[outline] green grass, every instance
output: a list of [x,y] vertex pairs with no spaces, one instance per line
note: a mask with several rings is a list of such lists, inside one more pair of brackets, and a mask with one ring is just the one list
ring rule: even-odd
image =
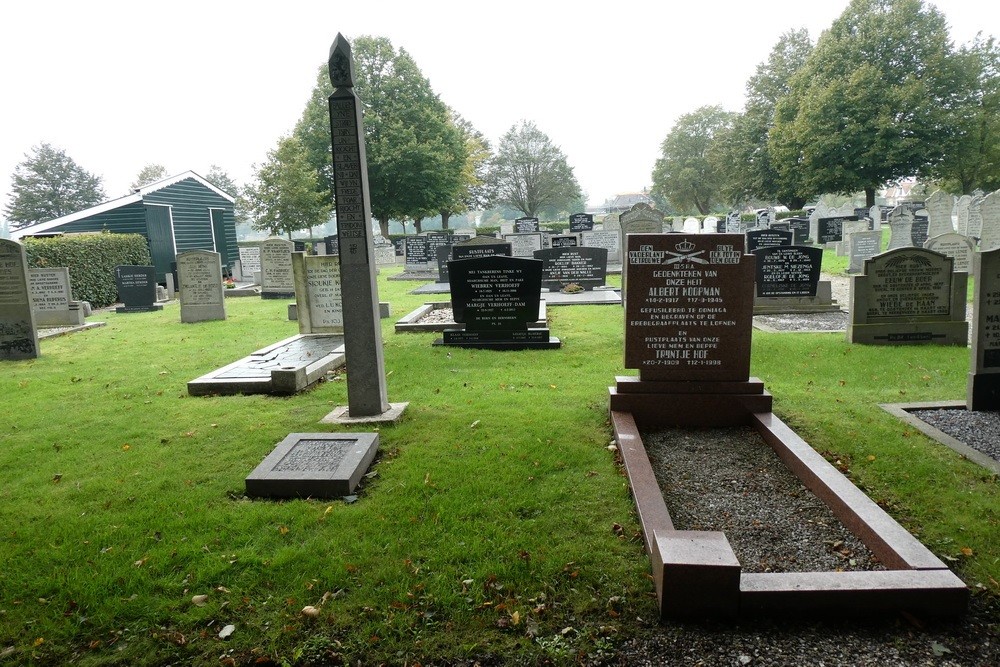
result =
[[[382,272],[380,298],[392,304],[393,318],[382,321],[389,399],[411,402],[400,424],[380,428],[380,454],[356,501],[246,501],[242,480],[287,433],[335,429],[317,421],[347,398],[342,377],[290,398],[258,396],[189,397],[185,382],[296,332],[281,302],[231,298],[228,321],[181,325],[176,304],[150,314],[101,314],[107,327],[42,341],[40,359],[1,364],[0,464],[7,472],[0,496],[0,664],[123,665],[253,663],[259,659],[305,665],[338,654],[346,660],[395,663],[492,655],[561,662],[649,630],[655,621],[655,601],[627,484],[608,449],[607,387],[622,369],[622,311],[613,305],[550,308],[550,325],[563,349],[504,353],[433,347],[434,334],[394,334],[391,322],[429,299],[408,294],[418,283],[385,280],[399,269]],[[998,480],[884,413],[876,403],[963,398],[969,353],[961,348],[848,346],[837,334],[754,334],[753,371],[775,396],[775,410],[938,553],[949,559],[969,584],[999,595]],[[227,623],[237,628],[228,642],[216,637]],[[299,613],[306,604],[321,608],[315,620]],[[204,607],[191,604],[193,595],[208,595]]]

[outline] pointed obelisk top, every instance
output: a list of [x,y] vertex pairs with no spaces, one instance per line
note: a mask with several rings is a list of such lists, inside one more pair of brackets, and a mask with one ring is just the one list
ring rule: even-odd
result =
[[329,61],[329,75],[334,88],[349,87],[354,87],[354,68],[350,44],[339,32],[330,48]]

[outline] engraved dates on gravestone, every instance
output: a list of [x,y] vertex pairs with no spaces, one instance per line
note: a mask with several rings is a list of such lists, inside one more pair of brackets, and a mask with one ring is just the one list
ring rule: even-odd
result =
[[608,252],[608,263],[617,265],[621,263],[621,237],[618,231],[602,231],[581,232],[581,245],[585,247],[605,248]]
[[803,245],[809,240],[809,218],[794,217],[786,219],[789,231],[793,233],[792,245]]
[[293,433],[286,437],[245,480],[247,495],[252,497],[301,498],[327,498],[347,496],[352,493],[375,457],[379,442],[378,433]]
[[848,269],[848,273],[859,273],[863,270],[865,261],[879,253],[881,249],[882,231],[866,231],[850,234],[848,240],[848,253],[850,260]]
[[155,266],[138,266],[126,265],[115,267],[115,276],[119,299],[124,305],[115,309],[119,313],[148,312],[162,309],[162,305],[156,304],[156,293]]
[[59,313],[68,313],[72,299],[71,294],[69,271],[68,267],[56,267],[52,268],[28,268],[28,280],[32,306],[38,326],[44,326],[42,321],[48,315],[55,315]]
[[226,320],[226,315],[220,253],[204,250],[191,250],[177,254],[177,269],[180,293],[181,322],[186,323],[214,320]]
[[341,284],[341,270],[339,258],[334,256],[320,256],[294,255],[293,262],[299,330],[300,334],[340,334],[344,332],[343,298]]
[[852,220],[858,220],[858,216],[841,216],[837,217],[820,218],[817,222],[817,242],[820,244],[836,242],[843,240],[843,223]]
[[492,256],[480,258],[452,261],[449,268],[451,279],[451,300],[455,322],[465,323],[467,331],[503,330],[526,331],[529,323],[537,320],[540,298],[542,262],[538,260],[503,256]]
[[514,233],[518,233],[539,232],[539,219],[535,217],[524,217],[515,219],[514,224]]
[[971,238],[955,232],[949,232],[930,238],[925,242],[924,247],[952,258],[954,262],[953,268],[956,273],[971,273],[973,257],[975,249],[975,242]]
[[294,244],[290,241],[278,238],[270,238],[260,243],[261,277],[261,297],[267,299],[294,298],[294,280],[291,255],[293,250]]
[[628,288],[625,317],[625,368],[639,368],[640,380],[665,380],[746,381],[749,376],[753,297],[754,257],[744,253],[745,237],[737,234],[695,235],[642,235],[629,235],[624,266]]
[[407,268],[414,269],[422,269],[429,270],[434,255],[431,255],[429,243],[427,237],[419,236],[409,236],[404,239],[405,255],[405,263]]
[[239,246],[239,254],[244,276],[251,276],[255,273],[261,271],[260,256],[260,247],[256,245],[251,246]]
[[747,252],[753,252],[758,249],[762,248],[778,246],[790,246],[793,241],[793,233],[790,231],[771,228],[772,229],[763,229],[753,230],[746,232],[746,244]]
[[577,291],[581,288],[588,290],[604,285],[607,271],[607,250],[602,248],[574,247],[576,248],[553,248],[536,251],[533,257],[542,261],[542,286],[553,291]]
[[585,231],[592,231],[594,227],[594,216],[591,214],[581,213],[577,213],[570,216],[569,221],[569,229],[570,233],[577,233]]
[[26,253],[22,245],[15,241],[0,239],[0,359],[13,360],[37,358],[39,354],[39,347],[37,333],[28,286]]
[[512,257],[532,258],[535,251],[542,249],[542,238],[540,233],[518,233],[504,236],[504,240],[511,244]]
[[551,248],[557,248],[576,247],[580,245],[579,238],[576,234],[570,234],[568,235],[552,235],[549,239]]
[[876,322],[899,317],[949,317],[951,310],[952,259],[923,249],[904,248],[884,253],[866,261],[865,273],[868,278],[871,295],[866,313],[869,322]]
[[822,248],[797,246],[773,246],[756,249],[753,253],[756,257],[756,297],[815,297],[820,277],[823,253]]

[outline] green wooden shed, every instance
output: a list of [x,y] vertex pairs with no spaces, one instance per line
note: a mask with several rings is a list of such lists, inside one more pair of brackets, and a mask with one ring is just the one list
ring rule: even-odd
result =
[[65,216],[19,229],[11,233],[11,238],[18,239],[28,236],[108,231],[115,233],[137,233],[146,237],[159,283],[163,282],[179,252],[197,249],[219,252],[225,272],[239,258],[234,220],[234,198],[192,171],[188,171],[147,185],[129,195]]

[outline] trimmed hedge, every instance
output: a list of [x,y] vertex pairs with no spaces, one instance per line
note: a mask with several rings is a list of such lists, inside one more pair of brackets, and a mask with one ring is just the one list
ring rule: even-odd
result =
[[23,239],[29,267],[37,268],[52,267],[69,267],[73,299],[89,302],[95,309],[115,304],[118,298],[114,269],[120,265],[151,265],[152,263],[145,237],[139,234],[118,234],[106,233],[84,234],[45,238],[27,238]]

